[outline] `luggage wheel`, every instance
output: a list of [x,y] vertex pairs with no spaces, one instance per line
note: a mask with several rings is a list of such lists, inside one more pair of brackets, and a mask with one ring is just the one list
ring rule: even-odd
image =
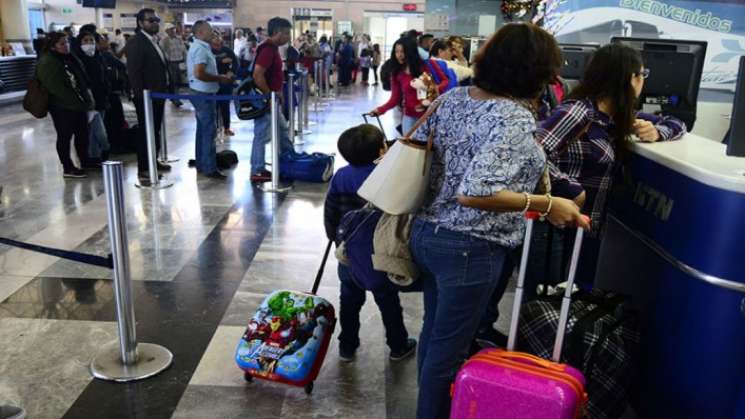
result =
[[304,390],[306,394],[310,395],[312,392],[314,387],[314,383],[312,381],[304,386]]
[[244,372],[244,378],[248,383],[253,382],[253,376],[246,372],[245,374]]

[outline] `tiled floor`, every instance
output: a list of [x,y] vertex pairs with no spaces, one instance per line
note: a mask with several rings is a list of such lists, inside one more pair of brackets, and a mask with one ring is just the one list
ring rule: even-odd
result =
[[[91,379],[87,366],[100,347],[117,338],[114,294],[109,270],[0,246],[0,402],[15,402],[27,408],[30,418],[410,418],[414,416],[417,390],[414,358],[395,364],[389,362],[380,315],[371,298],[362,312],[362,346],[354,363],[340,363],[335,338],[311,396],[299,389],[261,381],[246,383],[234,360],[235,349],[247,321],[268,292],[281,288],[309,290],[324,251],[323,201],[327,185],[299,184],[285,196],[266,194],[249,184],[248,166],[253,124],[235,120],[236,136],[223,145],[238,152],[241,162],[225,183],[201,178],[185,165],[193,152],[194,117],[188,106],[180,110],[167,105],[170,154],[181,159],[168,176],[176,185],[163,191],[137,190],[131,156],[123,156],[128,163],[125,188],[130,255],[139,341],[161,344],[174,352],[174,366],[157,377],[131,384],[115,384]],[[50,120],[36,120],[16,106],[0,108],[0,182],[0,236],[99,255],[110,253],[101,174],[93,174],[85,180],[63,180],[54,147],[54,132]],[[305,150],[335,152],[336,137],[345,129],[363,121],[360,115],[387,99],[383,91],[358,86],[315,112],[311,103],[312,134],[305,137]],[[422,313],[421,294],[402,295],[406,324],[412,336],[418,336]],[[337,263],[331,256],[318,293],[338,306]],[[389,136],[393,135],[392,114],[383,118]],[[347,164],[338,157],[337,167]]]

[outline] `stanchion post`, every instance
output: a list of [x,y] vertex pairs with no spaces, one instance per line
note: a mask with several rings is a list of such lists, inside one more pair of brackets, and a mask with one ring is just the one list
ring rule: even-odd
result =
[[295,139],[295,74],[291,72],[288,75],[288,117],[288,134],[290,141],[294,143]]
[[161,136],[160,140],[161,146],[160,157],[160,161],[164,163],[170,163],[179,161],[179,158],[171,159],[169,158],[167,137],[167,131],[165,114],[162,121],[161,130]]
[[278,193],[285,192],[291,189],[290,187],[283,187],[280,183],[280,166],[279,158],[280,152],[279,129],[279,125],[278,120],[279,116],[279,110],[276,92],[272,91],[270,100],[271,114],[271,138],[272,160],[272,173],[270,186],[262,185],[262,189],[266,192]]
[[322,60],[316,60],[314,63],[314,81],[316,88],[314,97],[318,98],[322,93],[323,80],[321,77],[321,73],[320,69]]
[[[308,114],[309,108],[309,96],[310,92],[309,73],[305,73],[303,78],[302,95],[302,100],[301,104],[302,108],[302,114],[300,130],[302,134],[300,135],[309,134],[309,132],[304,132],[304,130],[307,130],[309,126],[309,118]],[[301,138],[302,141],[302,135]]]
[[172,183],[168,182],[160,182],[157,170],[157,152],[155,140],[155,131],[153,111],[153,105],[150,91],[146,89],[143,92],[143,96],[145,119],[145,128],[147,145],[148,163],[149,185],[147,185],[140,183],[137,187],[148,187],[158,189],[166,188],[172,186]]
[[119,341],[106,345],[90,364],[91,374],[96,378],[113,381],[126,382],[147,378],[156,375],[170,366],[173,359],[172,353],[162,346],[145,343],[138,344],[136,337],[136,326],[130,272],[129,256],[123,183],[123,166],[121,162],[108,161],[103,163],[104,185],[107,202],[108,227],[111,243],[116,307],[118,322]]
[[305,89],[307,84],[308,76],[308,71],[301,73],[298,81],[300,86],[299,90],[298,106],[297,117],[297,137],[293,139],[294,144],[299,145],[304,145],[304,131],[303,126],[305,118],[306,118],[305,105],[307,93]]

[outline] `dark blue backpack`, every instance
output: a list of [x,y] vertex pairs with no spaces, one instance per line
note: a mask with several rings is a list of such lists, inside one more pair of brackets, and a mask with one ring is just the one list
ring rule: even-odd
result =
[[293,151],[283,153],[280,157],[280,177],[285,180],[295,180],[305,182],[326,183],[331,178],[334,172],[334,156],[321,153],[299,153]]
[[349,263],[348,267],[353,277],[360,287],[373,292],[386,289],[394,286],[389,280],[386,273],[373,269],[372,256],[374,252],[373,239],[378,222],[383,214],[380,210],[367,206],[361,209],[347,212],[342,218],[337,231],[337,241],[344,244],[346,257]]
[[448,85],[443,93],[448,91],[458,86],[458,82],[457,75],[454,70],[450,69],[444,61],[432,59],[428,59],[426,63],[435,82],[438,86],[441,82],[439,75],[435,68],[432,66],[432,62],[435,62],[448,79]]

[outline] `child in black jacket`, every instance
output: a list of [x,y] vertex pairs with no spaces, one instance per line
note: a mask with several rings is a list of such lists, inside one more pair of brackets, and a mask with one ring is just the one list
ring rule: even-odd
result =
[[[331,181],[324,207],[324,223],[328,238],[338,243],[336,233],[342,218],[348,212],[362,208],[367,202],[356,193],[375,167],[375,162],[386,150],[385,137],[379,129],[371,125],[364,124],[347,130],[340,137],[337,145],[342,157],[350,163],[335,174]],[[349,362],[354,360],[355,353],[360,344],[359,335],[359,313],[365,302],[366,291],[353,276],[348,267],[339,263],[338,272],[340,283],[340,302],[339,319],[341,327],[339,354],[342,361]],[[417,341],[409,337],[405,327],[397,287],[390,282],[390,287],[374,292],[374,298],[380,310],[386,332],[386,340],[391,352],[389,358],[393,361],[398,361],[414,354]]]

